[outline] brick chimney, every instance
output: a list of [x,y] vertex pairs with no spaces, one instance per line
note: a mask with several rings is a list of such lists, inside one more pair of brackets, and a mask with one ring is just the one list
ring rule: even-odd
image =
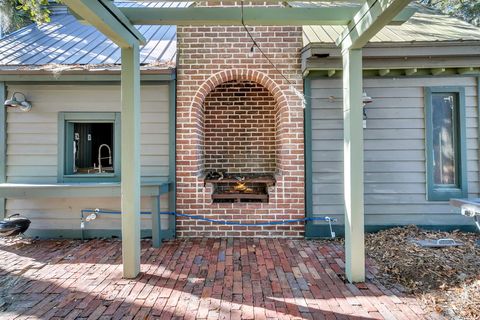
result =
[[[177,95],[177,212],[199,215],[209,218],[246,223],[260,223],[275,220],[304,218],[304,166],[303,111],[302,100],[291,90],[292,86],[301,92],[303,88],[301,70],[300,51],[302,47],[302,28],[297,26],[248,27],[259,46],[288,80],[284,78],[257,49],[251,54],[252,41],[242,26],[179,26],[177,30],[178,42]],[[271,174],[275,182],[268,185],[268,201],[250,202],[216,203],[212,198],[215,186],[206,182],[205,175],[212,171],[225,171],[232,174]],[[178,218],[177,223],[177,234],[181,237],[195,237],[199,236],[218,237],[230,236],[241,237],[302,237],[304,232],[304,223],[273,226],[229,226]]]

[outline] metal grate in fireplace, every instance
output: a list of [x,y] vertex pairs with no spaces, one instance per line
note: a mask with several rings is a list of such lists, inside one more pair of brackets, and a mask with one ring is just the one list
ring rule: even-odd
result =
[[213,187],[212,199],[214,203],[229,203],[252,202],[268,203],[269,197],[268,188],[276,183],[273,175],[265,174],[230,174],[223,172],[209,172],[206,177],[205,183],[211,183]]

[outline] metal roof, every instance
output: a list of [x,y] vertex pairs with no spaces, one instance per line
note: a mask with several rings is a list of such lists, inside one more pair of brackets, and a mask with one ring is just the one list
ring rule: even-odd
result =
[[[386,26],[371,39],[370,42],[381,43],[393,42],[397,43],[404,42],[408,43],[415,42],[429,42],[456,41],[480,41],[480,28],[463,21],[457,18],[441,14],[437,11],[430,9],[418,4],[411,4],[417,8],[417,11],[408,21],[401,25],[392,25]],[[303,26],[303,38],[304,46],[313,43],[333,43],[344,30],[346,26]]]
[[[8,35],[0,40],[0,69],[42,69],[54,66],[70,66],[70,68],[87,69],[118,69],[120,64],[121,52],[119,47],[93,27],[81,23],[62,6],[52,11],[51,22],[39,26],[32,24]],[[136,26],[145,37],[148,43],[140,49],[140,61],[143,69],[161,69],[174,68],[176,59],[176,26]],[[191,4],[186,2],[117,2],[116,6],[185,7]]]
[[[81,23],[72,15],[68,13],[65,6],[56,6],[52,11],[51,22],[39,26],[32,24],[8,35],[0,40],[0,70],[119,70],[121,51],[114,43],[93,27]],[[385,43],[393,42],[397,43],[457,41],[480,41],[480,29],[459,19],[444,15],[416,4],[418,12],[407,22],[399,26],[385,26],[370,42]],[[147,40],[147,44],[141,48],[140,59],[143,70],[155,70],[175,68],[177,49],[176,26],[143,25],[137,27]],[[321,43],[332,44],[344,29],[344,26],[303,26],[303,40],[305,46],[311,43]],[[135,6],[158,7],[189,7],[191,2],[116,1],[116,5],[126,7]],[[306,2],[291,3],[295,6],[335,6],[339,3]],[[355,0],[351,0],[351,5],[359,5]],[[341,4],[346,6],[348,1]]]

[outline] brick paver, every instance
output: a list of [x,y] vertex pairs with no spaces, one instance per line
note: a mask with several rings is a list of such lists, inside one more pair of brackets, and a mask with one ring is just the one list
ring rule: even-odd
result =
[[120,240],[62,241],[8,242],[0,240],[0,319],[229,319],[427,319],[440,317],[428,313],[415,298],[401,293],[397,290],[384,287],[375,280],[374,267],[369,260],[367,283],[353,285],[344,282],[344,249],[336,243],[316,241],[273,239],[205,239],[183,239],[166,242],[160,249],[153,249],[149,241],[142,241],[142,273],[134,280],[122,279],[121,244]]

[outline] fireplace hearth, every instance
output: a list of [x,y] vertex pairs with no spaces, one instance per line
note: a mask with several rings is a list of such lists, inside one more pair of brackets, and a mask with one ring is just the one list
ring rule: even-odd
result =
[[251,202],[268,203],[269,199],[269,187],[274,186],[276,181],[272,174],[259,174],[255,173],[245,174],[230,174],[224,171],[216,171],[207,173],[205,180],[205,185],[210,184],[213,186],[212,199],[213,203],[234,203]]

